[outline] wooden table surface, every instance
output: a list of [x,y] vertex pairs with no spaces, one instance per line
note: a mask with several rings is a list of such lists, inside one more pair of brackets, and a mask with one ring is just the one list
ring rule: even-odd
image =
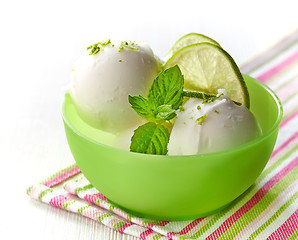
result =
[[117,232],[87,218],[52,207],[30,199],[25,193],[28,186],[38,182],[74,162],[66,141],[60,111],[60,106],[64,91],[70,81],[70,73],[73,64],[85,48],[92,43],[107,39],[116,40],[131,40],[148,43],[156,54],[162,58],[178,38],[190,32],[202,33],[215,39],[232,55],[236,62],[240,65],[265,50],[297,28],[296,1],[285,0],[281,1],[157,1],[62,1],[55,0],[49,1],[0,1],[0,23],[1,27],[0,50],[0,97],[1,109],[0,154],[2,165],[1,181],[2,185],[1,197],[2,215],[1,233],[8,239],[133,239],[138,239]]

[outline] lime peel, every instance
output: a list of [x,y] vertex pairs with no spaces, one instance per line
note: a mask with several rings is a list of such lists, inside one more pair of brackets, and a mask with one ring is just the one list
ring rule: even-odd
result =
[[239,102],[249,108],[249,94],[241,72],[233,59],[225,50],[218,46],[211,43],[204,42],[187,45],[176,52],[173,55],[164,65],[164,70],[177,64],[180,68],[184,76],[185,82],[185,87],[190,90],[201,91],[208,93],[216,94],[218,89],[226,89],[230,98],[234,101]]

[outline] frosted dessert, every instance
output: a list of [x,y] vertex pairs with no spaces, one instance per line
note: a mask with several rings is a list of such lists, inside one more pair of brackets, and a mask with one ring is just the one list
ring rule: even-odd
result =
[[148,90],[159,71],[160,63],[148,46],[142,45],[138,45],[133,42],[123,42],[119,44],[113,44],[109,41],[105,41],[91,46],[87,50],[79,59],[75,64],[71,73],[72,81],[70,92],[73,100],[82,119],[92,126],[106,131],[115,133],[124,130],[141,122],[141,118],[137,114],[131,107],[128,101],[128,95],[143,95],[148,93]]
[[197,98],[191,98],[183,105],[183,109],[178,112],[170,136],[168,147],[168,155],[188,155],[214,152],[224,150],[238,146],[257,138],[261,135],[261,130],[253,114],[244,106],[237,106],[228,96],[226,90],[220,89],[218,91],[218,98],[209,103]]
[[[93,127],[113,134],[114,138],[111,144],[114,147],[134,152],[150,154],[169,155],[188,155],[210,153],[229,149],[244,144],[257,138],[263,133],[253,114],[249,110],[249,97],[245,83],[238,68],[231,58],[220,46],[209,43],[190,44],[176,50],[177,52],[162,66],[160,61],[148,46],[137,44],[133,42],[123,42],[115,45],[109,40],[90,46],[75,64],[72,73],[72,84],[69,92],[79,115],[86,123]],[[202,90],[188,88],[194,84],[198,87],[202,86]],[[184,82],[188,83],[186,89]]]

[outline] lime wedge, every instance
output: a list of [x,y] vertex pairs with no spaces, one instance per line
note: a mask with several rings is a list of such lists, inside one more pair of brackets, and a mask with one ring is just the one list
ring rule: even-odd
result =
[[219,46],[209,43],[195,43],[182,48],[175,53],[164,65],[164,70],[177,64],[180,68],[184,76],[185,82],[184,87],[189,90],[204,91],[202,92],[216,94],[218,89],[226,89],[228,94],[231,99],[244,105],[249,109],[249,94],[245,82],[239,69],[232,57],[224,50]]
[[202,34],[194,33],[190,33],[182,37],[177,41],[169,52],[164,59],[166,61],[176,52],[182,48],[189,45],[197,43],[206,42],[207,42],[220,46],[216,41]]

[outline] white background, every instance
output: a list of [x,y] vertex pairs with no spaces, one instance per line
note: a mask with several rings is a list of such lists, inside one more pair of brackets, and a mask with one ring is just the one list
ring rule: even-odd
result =
[[60,210],[32,200],[25,194],[26,188],[74,162],[66,141],[60,113],[60,105],[63,95],[63,89],[69,82],[72,65],[86,47],[92,43],[107,39],[116,40],[131,40],[148,43],[156,54],[162,58],[178,38],[190,32],[202,33],[216,40],[235,60],[240,65],[268,48],[298,28],[298,22],[296,1],[285,0],[281,1],[262,1],[258,0],[242,1],[186,1],[87,1],[65,1],[61,0],[41,1],[5,1],[1,0],[0,5],[0,121],[1,197],[1,219],[5,221],[1,225],[1,235],[11,239],[136,239],[125,235],[120,234],[86,218]]

